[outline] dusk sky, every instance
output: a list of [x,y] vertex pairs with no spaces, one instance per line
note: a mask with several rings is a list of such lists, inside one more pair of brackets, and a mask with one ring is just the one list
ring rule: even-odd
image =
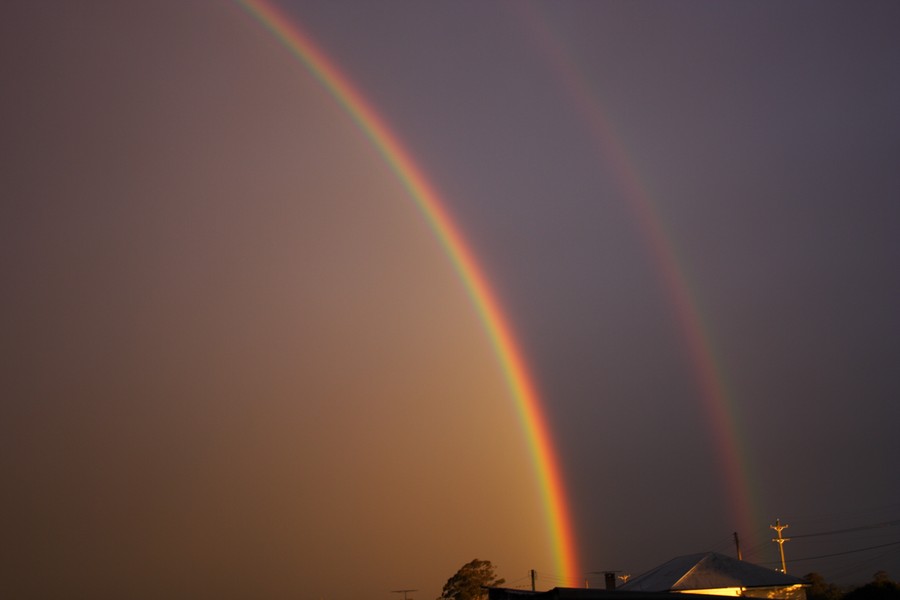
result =
[[392,590],[415,589],[409,600],[433,600],[456,569],[474,558],[491,560],[511,587],[528,587],[532,568],[539,587],[601,585],[605,569],[639,574],[676,556],[711,550],[733,555],[738,531],[745,560],[777,568],[774,519],[786,523],[788,573],[818,572],[834,583],[865,583],[881,568],[900,580],[900,7],[897,2],[272,1],[343,75],[433,186],[496,297],[537,392],[560,476],[579,572],[563,578],[531,445],[498,355],[459,272],[399,175],[334,94],[252,10],[270,4],[220,0],[7,2],[0,11],[0,113],[2,120],[0,482],[0,595],[17,598],[307,598],[311,600],[400,600]]

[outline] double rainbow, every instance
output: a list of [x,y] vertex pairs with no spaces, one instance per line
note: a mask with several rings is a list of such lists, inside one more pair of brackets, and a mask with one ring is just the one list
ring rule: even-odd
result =
[[377,150],[403,185],[436,236],[457,272],[479,316],[495,351],[517,409],[534,465],[548,524],[556,573],[571,585],[578,581],[582,575],[577,558],[577,549],[560,469],[546,420],[541,409],[539,398],[511,329],[480,267],[459,230],[445,209],[445,203],[401,142],[362,94],[357,90],[340,70],[316,45],[302,27],[267,0],[237,0],[245,9],[280,40],[283,45],[299,60],[355,122]]

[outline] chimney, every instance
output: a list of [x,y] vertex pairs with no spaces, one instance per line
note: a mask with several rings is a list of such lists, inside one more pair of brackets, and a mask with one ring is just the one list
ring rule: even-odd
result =
[[616,590],[616,577],[615,572],[611,571],[606,571],[608,572],[604,572],[605,582],[605,586],[606,590]]

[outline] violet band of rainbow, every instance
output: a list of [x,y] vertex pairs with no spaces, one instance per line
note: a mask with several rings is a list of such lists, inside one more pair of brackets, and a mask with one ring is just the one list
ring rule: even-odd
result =
[[673,237],[667,232],[660,208],[648,188],[624,142],[615,130],[608,111],[595,91],[587,74],[566,51],[564,42],[533,3],[521,3],[515,5],[529,24],[537,44],[576,110],[581,116],[604,164],[613,175],[632,214],[644,242],[684,343],[718,463],[733,527],[754,545],[764,542],[756,536],[760,519],[752,493],[755,488],[751,460],[742,436],[734,394],[728,389],[726,372],[717,357],[712,336],[702,317],[700,304],[693,290],[684,260],[680,258]]
[[264,0],[235,0],[250,14],[272,33],[311,73],[355,122],[384,159],[404,187],[427,222],[459,276],[479,317],[497,357],[516,408],[531,456],[545,513],[556,575],[570,585],[577,585],[582,575],[577,556],[577,546],[562,474],[550,432],[534,384],[509,324],[482,270],[460,231],[445,209],[445,203],[402,143],[368,101],[295,20],[290,18],[271,2]]

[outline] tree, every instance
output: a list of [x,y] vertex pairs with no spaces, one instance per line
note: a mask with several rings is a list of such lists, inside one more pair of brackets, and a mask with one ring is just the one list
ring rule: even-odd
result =
[[503,584],[506,580],[497,578],[494,568],[490,561],[474,559],[460,568],[446,583],[438,600],[484,600],[487,596],[486,586],[497,586]]
[[840,587],[825,581],[821,574],[813,572],[804,576],[804,579],[811,585],[807,590],[807,600],[841,600],[846,592]]
[[854,589],[845,596],[845,600],[900,600],[900,584],[890,579],[888,575],[885,571],[878,571],[874,576],[873,581],[861,587]]

